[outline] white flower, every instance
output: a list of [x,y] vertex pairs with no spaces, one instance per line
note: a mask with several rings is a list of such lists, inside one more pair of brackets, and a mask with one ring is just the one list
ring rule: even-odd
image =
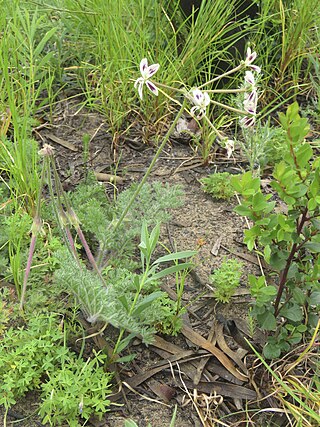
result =
[[133,87],[138,88],[138,92],[141,99],[143,99],[143,86],[146,85],[151,92],[155,95],[157,96],[158,94],[158,89],[154,83],[149,80],[158,70],[160,66],[159,64],[153,64],[149,66],[148,67],[148,62],[146,58],[143,58],[140,63],[140,67],[141,77],[139,77],[135,82]]
[[247,48],[246,58],[244,62],[245,65],[250,68],[259,73],[261,72],[261,68],[253,64],[252,64],[256,58],[257,57],[257,53],[255,52],[256,51],[252,52],[250,47]]
[[230,158],[234,150],[235,146],[235,142],[232,140],[229,139],[225,141],[225,147],[227,151],[227,157]]
[[252,127],[255,123],[255,119],[257,107],[258,97],[257,91],[255,89],[249,94],[245,94],[245,99],[244,97],[243,106],[245,111],[251,115],[243,117],[240,121],[241,123],[244,127]]
[[207,92],[203,92],[199,89],[195,89],[191,90],[191,91],[188,95],[189,100],[195,105],[191,108],[190,113],[198,119],[201,119],[206,113],[206,108],[210,103],[210,98]]
[[246,71],[245,76],[245,82],[252,86],[255,86],[255,78],[252,72],[250,71]]
[[245,98],[243,102],[244,110],[249,113],[253,115],[256,115],[257,104],[258,98],[257,92],[258,91],[254,90],[248,95],[249,94],[245,94]]
[[255,116],[251,116],[251,117],[246,116],[244,117],[240,120],[240,121],[243,127],[250,127],[254,126],[255,122]]

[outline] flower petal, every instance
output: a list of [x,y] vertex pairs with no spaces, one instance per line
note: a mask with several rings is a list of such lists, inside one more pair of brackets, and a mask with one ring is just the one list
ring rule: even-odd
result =
[[147,70],[147,78],[149,78],[153,76],[158,70],[160,66],[159,64],[153,64],[149,66]]
[[257,91],[255,90],[253,90],[249,95],[247,99],[248,102],[252,102],[252,103],[256,104],[257,100]]
[[158,89],[155,84],[148,80],[146,80],[145,83],[148,88],[154,95],[158,96]]
[[248,116],[245,117],[240,120],[241,124],[245,127],[250,127],[254,126],[255,122],[255,118],[254,116],[250,117],[246,117]]
[[203,92],[199,89],[195,88],[197,89],[193,89],[190,93],[189,98],[193,104],[194,104],[205,110],[205,109],[210,103],[210,98],[207,92]]
[[191,115],[194,116],[197,110],[199,110],[200,107],[198,106],[193,106],[190,110]]
[[244,108],[245,111],[253,115],[257,114],[256,113],[256,105],[252,103],[248,102],[244,102],[243,104]]
[[143,58],[140,63],[140,71],[143,78],[145,76],[148,69],[148,63],[147,58]]
[[191,115],[196,118],[196,119],[201,120],[206,113],[205,109],[201,108],[200,106],[196,105],[197,106],[193,106],[190,110]]
[[259,74],[260,72],[261,74],[261,68],[258,66],[251,64],[249,65],[251,69],[252,69]]
[[139,77],[134,83],[134,88],[138,88],[136,87],[141,83],[139,82],[144,82],[143,78],[141,77]]
[[203,104],[205,107],[209,105],[210,103],[210,97],[207,92],[205,92],[203,93],[204,97]]
[[248,96],[247,94],[243,102],[244,110],[253,115],[257,114],[256,113],[258,97],[256,90],[253,90]]
[[195,88],[197,89],[192,90],[191,94],[192,96],[192,102],[196,105],[201,106],[203,102],[204,98],[204,96],[203,92],[199,89]]
[[139,83],[138,90],[139,96],[141,99],[142,101],[143,97],[143,90],[144,82],[142,78],[141,79]]
[[233,140],[228,139],[225,144],[225,147],[227,151],[227,157],[230,158],[234,150],[235,146],[235,144]]
[[246,60],[245,61],[247,65],[249,65],[256,59],[257,55],[258,54],[254,51],[252,52],[250,47],[248,47],[246,56]]
[[253,73],[250,71],[246,71],[245,76],[245,82],[246,82],[251,85],[255,85],[255,79]]

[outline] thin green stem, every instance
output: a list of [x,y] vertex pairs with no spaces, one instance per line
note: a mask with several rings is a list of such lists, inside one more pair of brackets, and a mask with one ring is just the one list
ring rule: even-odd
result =
[[216,81],[221,79],[222,78],[234,73],[238,71],[244,67],[244,64],[241,64],[236,67],[212,79],[207,82],[206,82],[198,87],[200,89],[207,85],[212,83]]
[[208,124],[213,130],[216,134],[219,139],[221,140],[225,139],[224,135],[217,129],[215,127],[212,123],[205,114],[204,118],[207,122]]
[[141,190],[152,170],[161,153],[169,139],[175,128],[177,123],[183,112],[185,107],[185,99],[181,106],[181,107],[172,123],[163,140],[152,160],[146,172],[137,188],[126,206],[117,222],[114,226],[114,231],[116,231],[119,227],[123,221],[131,207],[134,202],[139,194]]
[[38,234],[41,228],[41,197],[44,184],[45,173],[46,167],[46,159],[44,159],[42,167],[40,182],[40,186],[37,198],[35,215],[33,221],[32,230],[32,234],[28,257],[26,269],[24,277],[21,295],[20,304],[20,310],[22,310],[24,305],[25,297],[27,286],[28,279],[30,272],[36,243]]
[[155,83],[157,87],[159,87],[175,91],[175,92],[179,92],[184,94],[186,91],[186,89],[181,89],[175,88],[171,86],[163,84],[164,83],[157,83],[159,82]]
[[232,107],[229,106],[221,103],[217,101],[215,101],[211,99],[210,102],[215,105],[222,107],[225,109],[238,113],[244,115],[248,115],[248,113],[246,111],[242,110]]
[[241,88],[237,89],[216,89],[206,90],[207,93],[242,93],[247,92],[249,91],[245,88]]

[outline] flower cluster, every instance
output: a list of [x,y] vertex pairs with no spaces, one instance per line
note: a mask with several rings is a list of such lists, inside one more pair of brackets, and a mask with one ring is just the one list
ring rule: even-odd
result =
[[[246,128],[253,127],[255,123],[257,112],[258,93],[257,92],[255,73],[259,74],[262,70],[257,65],[253,64],[258,54],[249,47],[248,47],[245,60],[239,66],[228,72],[226,74],[237,71],[243,68],[249,68],[245,73],[244,79],[245,83],[243,88],[234,91],[244,92],[243,109],[241,111],[210,99],[208,92],[195,88],[191,89],[185,96],[193,105],[190,111],[191,115],[197,119],[200,120],[206,116],[207,108],[211,102],[224,107],[233,111],[237,111],[243,114],[243,110],[246,114],[240,121],[241,125]],[[149,79],[157,72],[160,66],[159,64],[153,64],[149,66],[146,58],[143,58],[140,63],[140,70],[141,76],[134,81],[134,86],[138,91],[139,97],[143,100],[143,90],[144,84],[154,95],[158,96],[158,89],[156,84]],[[234,141],[223,136],[214,126],[207,118],[207,122],[216,133],[222,144],[226,148],[228,157],[229,158],[234,150]],[[205,83],[207,84],[216,80],[217,78]],[[209,92],[219,92],[219,90],[212,90]]]
[[191,115],[196,117],[199,120],[203,118],[205,116],[207,107],[210,103],[210,98],[207,92],[204,92],[197,88],[196,88],[192,90],[187,94],[187,98],[194,104],[190,111]]
[[255,71],[257,73],[261,73],[261,68],[253,64],[253,62],[257,56],[256,52],[251,51],[250,47],[248,47],[245,62],[244,60],[244,65],[252,69],[245,71],[245,83],[250,89],[250,93],[245,93],[243,104],[243,108],[249,115],[242,118],[239,122],[245,127],[250,127],[254,126],[256,118],[257,110],[257,106],[258,96],[255,77],[251,70]]

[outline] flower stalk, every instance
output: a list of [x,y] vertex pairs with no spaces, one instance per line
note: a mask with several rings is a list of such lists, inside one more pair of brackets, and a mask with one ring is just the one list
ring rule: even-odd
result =
[[27,262],[26,268],[23,281],[20,300],[20,304],[19,309],[22,310],[25,302],[25,298],[28,280],[31,269],[33,257],[35,249],[37,238],[42,226],[41,217],[41,197],[45,178],[46,162],[43,162],[41,174],[39,191],[37,196],[36,209],[35,215],[33,221],[31,232],[32,233]]
[[164,148],[175,129],[177,123],[184,111],[186,102],[185,103],[185,99],[181,106],[181,107],[171,125],[163,139],[162,143],[158,148],[145,174],[142,179],[121,215],[118,220],[114,226],[114,231],[117,230],[123,221],[135,200],[139,194],[141,190],[152,170],[155,164]]

